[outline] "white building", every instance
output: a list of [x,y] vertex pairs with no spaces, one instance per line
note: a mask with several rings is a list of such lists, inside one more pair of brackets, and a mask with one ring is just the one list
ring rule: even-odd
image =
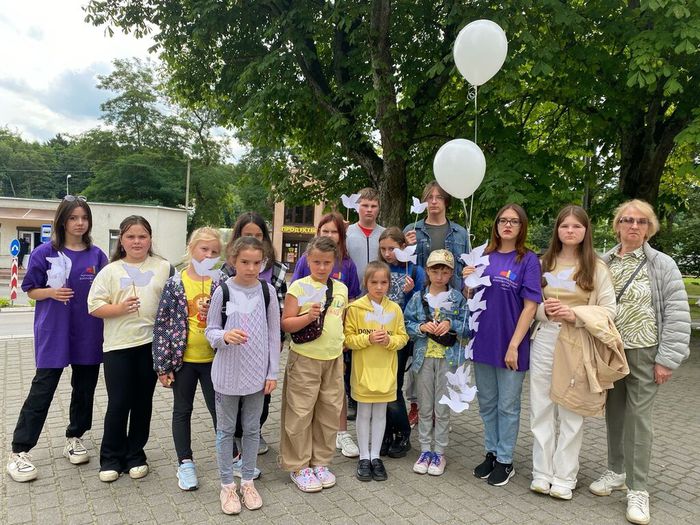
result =
[[[129,204],[95,203],[89,202],[93,217],[92,234],[93,242],[110,256],[119,234],[119,225],[124,218],[131,215],[142,215],[151,225],[153,232],[153,250],[174,264],[179,263],[185,253],[187,230],[187,215],[186,210],[166,207]],[[9,268],[11,261],[9,250],[11,240],[23,237],[29,242],[31,250],[41,242],[42,225],[52,225],[56,209],[61,201],[34,199],[0,197],[0,268]]]

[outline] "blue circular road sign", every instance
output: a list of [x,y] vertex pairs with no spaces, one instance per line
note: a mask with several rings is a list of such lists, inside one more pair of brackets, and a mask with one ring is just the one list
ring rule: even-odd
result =
[[15,239],[13,239],[10,244],[10,253],[12,257],[16,257],[19,253],[20,249],[20,244],[19,240]]

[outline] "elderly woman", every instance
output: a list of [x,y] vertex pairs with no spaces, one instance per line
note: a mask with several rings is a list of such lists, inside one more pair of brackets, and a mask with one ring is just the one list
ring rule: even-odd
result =
[[658,230],[659,224],[651,205],[641,200],[631,200],[620,205],[615,214],[614,229],[620,243],[603,257],[612,272],[618,306],[615,322],[622,337],[630,371],[629,375],[615,383],[614,389],[609,392],[606,405],[606,419],[608,435],[608,470],[588,488],[592,493],[601,496],[610,495],[613,490],[627,490],[627,520],[632,523],[647,524],[650,520],[647,480],[652,446],[652,408],[659,386],[671,379],[673,371],[689,356],[690,319],[688,299],[678,267],[670,257],[650,247],[647,242]]

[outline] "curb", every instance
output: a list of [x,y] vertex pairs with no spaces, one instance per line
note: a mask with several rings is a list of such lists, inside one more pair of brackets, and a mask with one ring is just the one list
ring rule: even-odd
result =
[[13,335],[5,336],[0,336],[0,341],[13,340],[33,339],[34,338],[34,334],[22,334],[18,335],[17,334]]
[[35,308],[30,306],[19,306],[17,307],[8,307],[0,308],[0,313],[5,313],[3,312],[12,313],[17,313],[34,312]]

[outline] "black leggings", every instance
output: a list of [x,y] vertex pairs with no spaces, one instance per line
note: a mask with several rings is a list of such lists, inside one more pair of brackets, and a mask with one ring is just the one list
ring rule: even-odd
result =
[[[32,381],[30,390],[20,412],[13,436],[12,449],[13,453],[29,452],[37,443],[47,417],[50,406],[64,369],[60,368],[38,368]],[[66,438],[80,437],[91,428],[93,408],[94,394],[99,374],[100,365],[75,365],[71,365],[72,372],[71,383],[72,389],[69,413],[69,424],[66,430]]]
[[387,420],[385,434],[387,438],[396,434],[400,434],[406,437],[410,436],[411,428],[409,423],[403,391],[403,387],[406,364],[409,356],[412,354],[412,343],[410,341],[403,349],[398,352],[397,387],[397,396],[396,400],[388,403],[387,408]]

